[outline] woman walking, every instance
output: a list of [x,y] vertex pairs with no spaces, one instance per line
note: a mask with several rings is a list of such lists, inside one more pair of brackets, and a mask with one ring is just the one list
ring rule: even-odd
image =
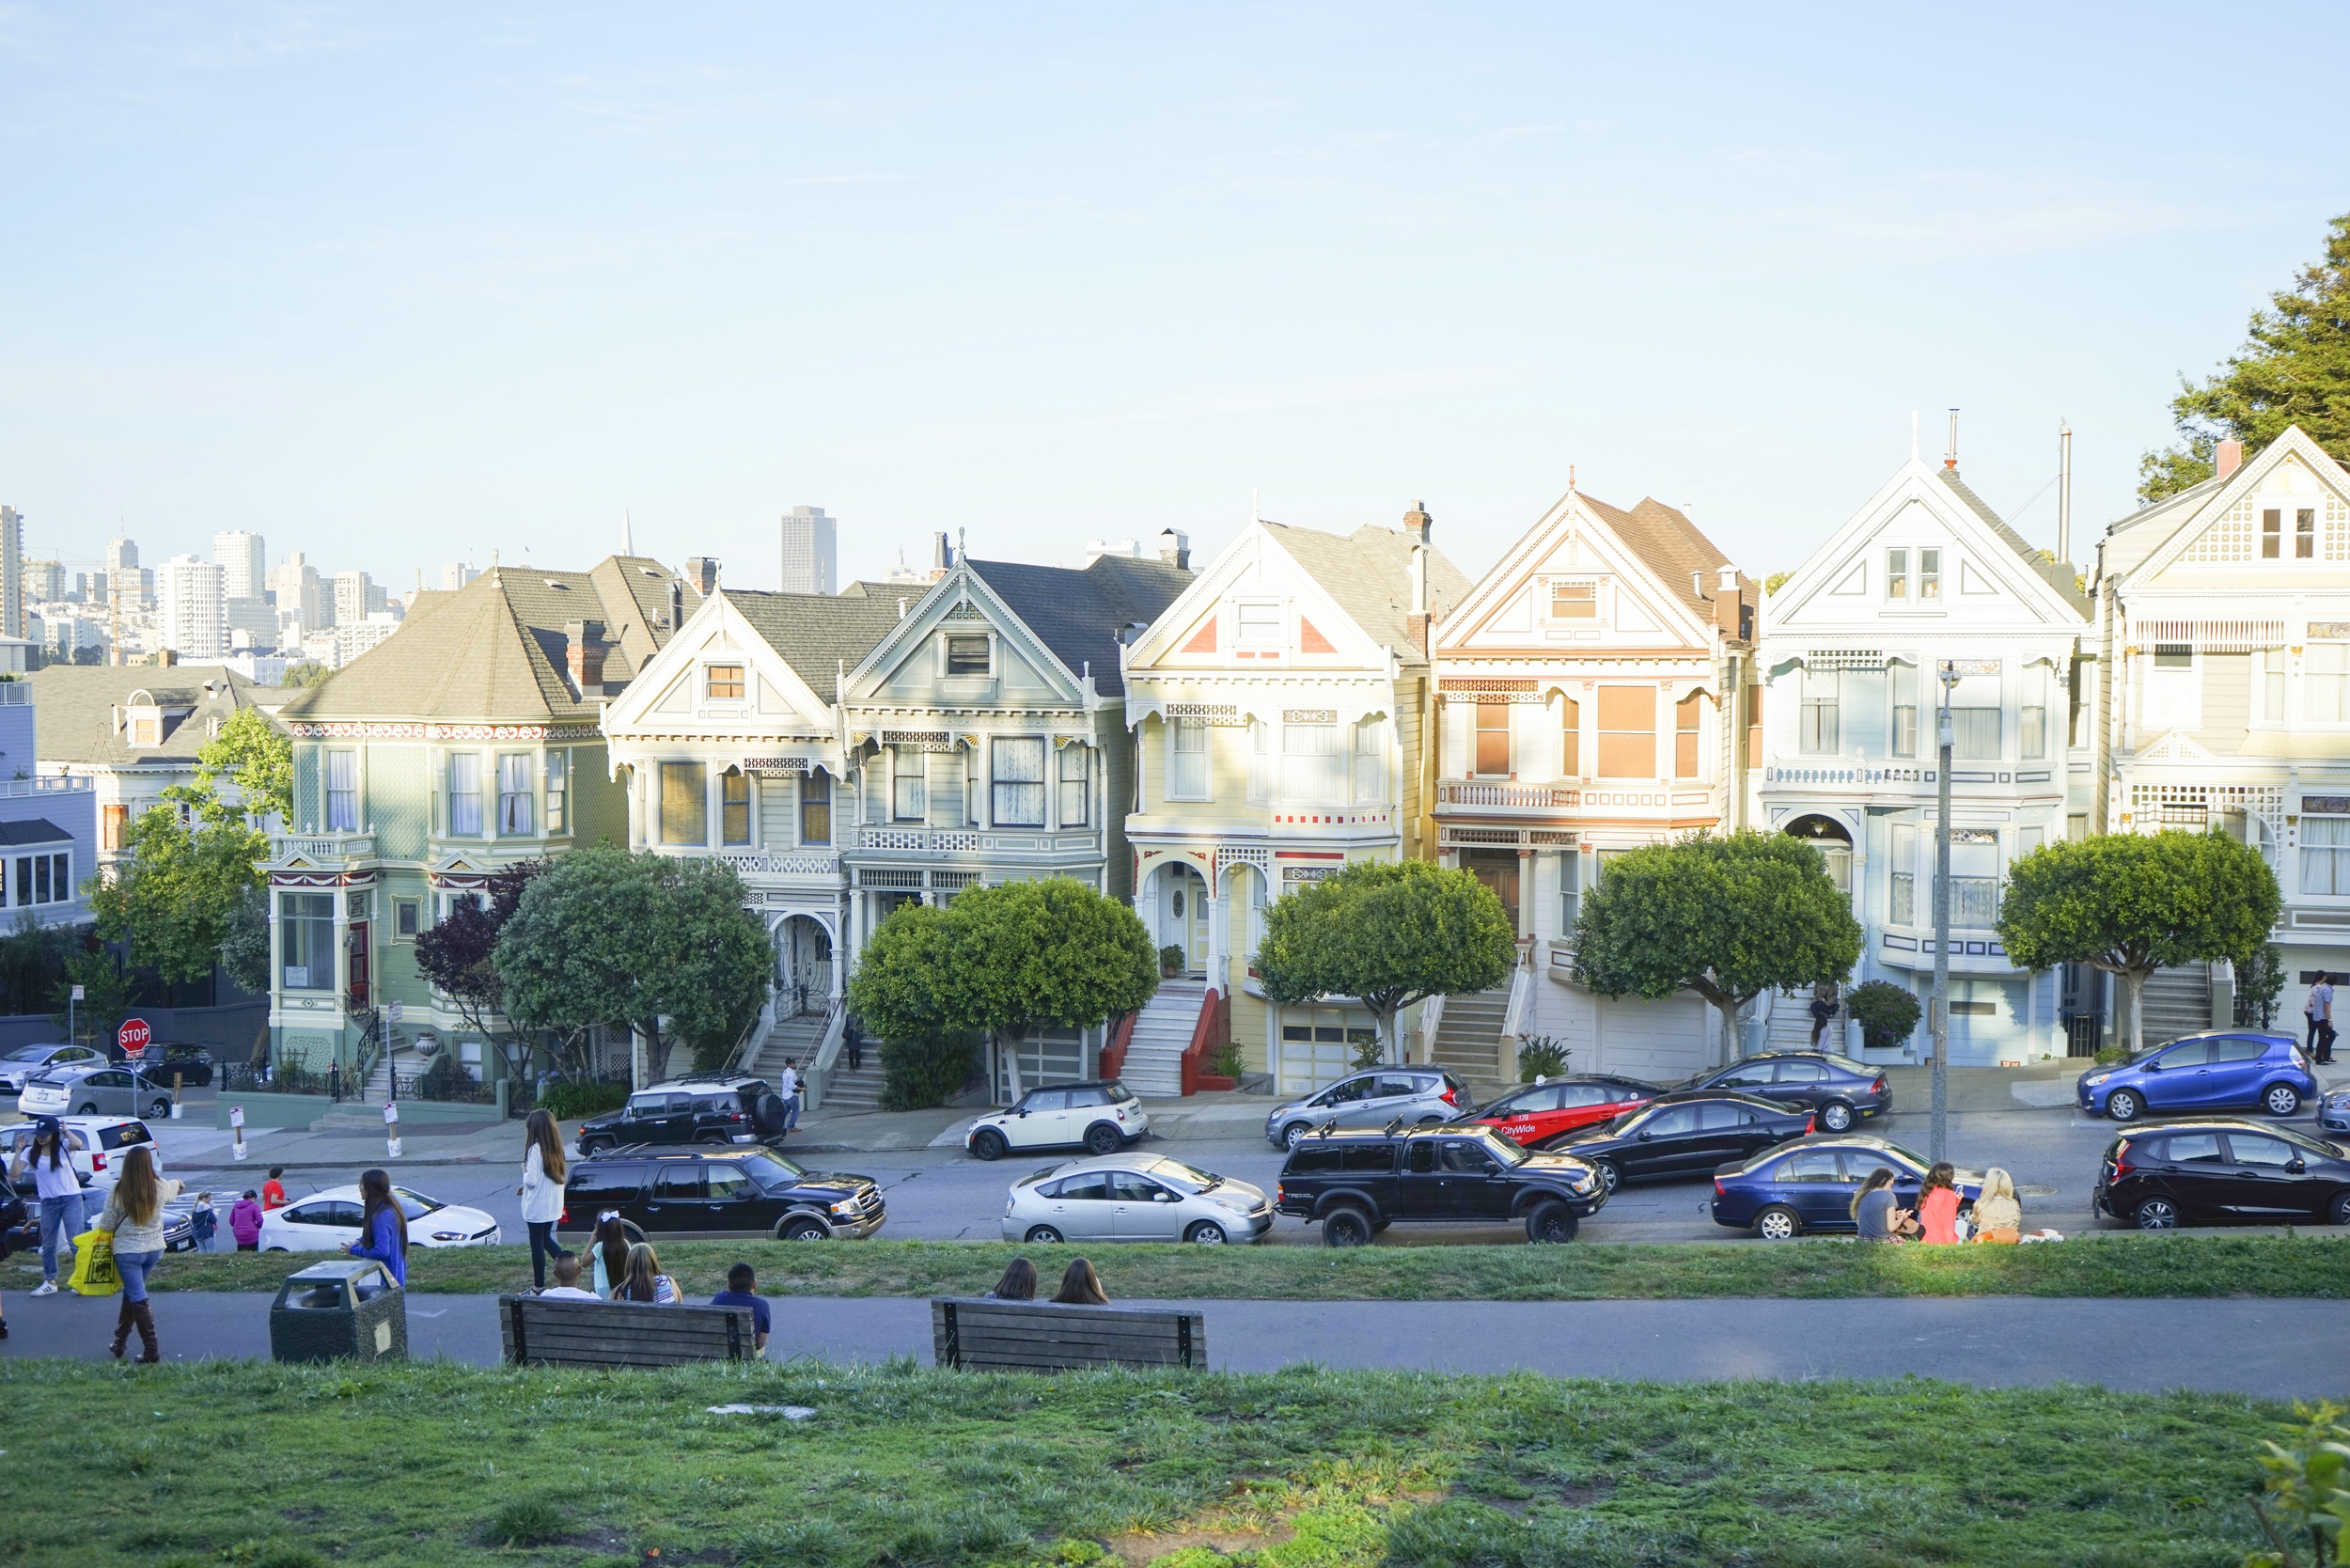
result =
[[548,1262],[565,1254],[553,1234],[563,1210],[567,1167],[558,1126],[549,1110],[533,1108],[525,1121],[525,1149],[522,1164],[522,1184],[517,1189],[529,1239],[535,1288],[544,1289]]
[[135,1326],[142,1345],[141,1363],[160,1361],[160,1342],[147,1290],[148,1277],[163,1256],[164,1206],[181,1191],[180,1182],[158,1178],[149,1147],[141,1144],[131,1150],[96,1228],[111,1235],[115,1265],[121,1278],[123,1298],[109,1352],[118,1360],[124,1356],[131,1332]]
[[405,1287],[405,1255],[407,1244],[407,1219],[393,1193],[386,1170],[371,1168],[362,1173],[359,1185],[363,1201],[361,1239],[344,1247],[350,1256],[373,1259],[383,1262],[396,1283]]
[[70,1247],[73,1236],[82,1231],[85,1219],[80,1178],[65,1150],[64,1133],[55,1119],[44,1117],[37,1122],[33,1138],[18,1155],[10,1170],[11,1183],[22,1184],[29,1168],[34,1181],[39,1206],[43,1282],[31,1294],[43,1297],[56,1294],[57,1255],[60,1240]]

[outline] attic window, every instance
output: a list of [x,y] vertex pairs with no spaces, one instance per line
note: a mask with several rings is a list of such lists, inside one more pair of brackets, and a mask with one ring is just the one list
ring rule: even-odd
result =
[[1554,582],[1551,586],[1552,602],[1550,619],[1596,619],[1596,584],[1586,582]]
[[710,699],[741,700],[745,695],[745,667],[739,664],[714,664],[707,666],[706,695]]
[[142,713],[134,711],[130,721],[131,739],[130,744],[134,746],[147,745],[160,745],[162,738],[162,719],[159,712],[149,711]]
[[946,673],[950,676],[987,676],[990,672],[990,639],[984,635],[950,635],[946,638]]
[[563,591],[569,591],[569,585],[554,579],[544,579],[547,588]]
[[1250,645],[1279,645],[1283,640],[1283,612],[1279,604],[1243,603],[1235,605],[1236,641]]

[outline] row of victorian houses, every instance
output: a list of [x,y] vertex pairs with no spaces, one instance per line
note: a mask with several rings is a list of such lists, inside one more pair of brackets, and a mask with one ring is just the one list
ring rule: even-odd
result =
[[[1077,569],[974,559],[940,541],[928,583],[856,583],[836,597],[737,590],[625,554],[581,573],[498,567],[459,591],[423,594],[398,635],[278,713],[296,741],[295,819],[272,860],[277,1048],[319,1058],[384,1031],[384,1002],[401,1002],[394,1051],[480,1050],[415,975],[414,938],[500,865],[596,839],[732,863],[775,942],[776,998],[744,1049],[753,1066],[797,1055],[836,1102],[870,1099],[878,1073],[839,1063],[846,972],[892,908],[1014,878],[1068,875],[1132,904],[1183,972],[1123,1028],[1044,1032],[986,1065],[993,1094],[1114,1069],[1145,1092],[1175,1092],[1226,1040],[1280,1093],[1307,1090],[1349,1071],[1373,1027],[1345,997],[1300,1008],[1266,999],[1249,966],[1268,902],[1353,859],[1433,858],[1471,870],[1499,894],[1520,934],[1520,964],[1500,990],[1430,1004],[1405,1022],[1412,1052],[1487,1081],[1512,1076],[1516,1042],[1541,1036],[1567,1044],[1574,1068],[1666,1079],[1710,1064],[1719,1033],[1701,1000],[1607,1000],[1574,984],[1571,936],[1579,899],[1618,853],[1695,832],[1757,827],[1817,844],[1867,933],[1858,973],[1923,993],[1933,971],[1935,713],[1948,671],[1953,721],[1951,1059],[1986,1066],[2092,1048],[2105,1005],[2094,975],[2015,970],[1994,931],[2007,867],[2051,838],[2213,824],[2260,846],[2286,887],[2287,1009],[2318,972],[2350,965],[2350,475],[2295,431],[2246,463],[2223,446],[2218,477],[2112,525],[2085,574],[2029,543],[1943,463],[1910,459],[1768,597],[1678,510],[1649,499],[1623,510],[1572,489],[1474,584],[1437,549],[1427,511],[1343,536],[1256,520],[1203,565],[1170,530],[1153,559],[1104,554]],[[2196,1027],[2226,1014],[2225,969],[2161,976],[2149,1023]],[[1743,1023],[1747,1047],[1809,1041],[1808,996],[1765,996]]]

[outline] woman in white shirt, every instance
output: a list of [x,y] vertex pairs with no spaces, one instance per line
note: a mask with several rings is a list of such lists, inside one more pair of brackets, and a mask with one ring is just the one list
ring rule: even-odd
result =
[[61,1241],[67,1244],[84,1229],[85,1214],[81,1180],[66,1146],[66,1135],[55,1118],[42,1118],[37,1123],[32,1140],[21,1150],[10,1170],[11,1182],[22,1184],[29,1168],[36,1187],[40,1228],[43,1283],[31,1294],[37,1296],[56,1294],[57,1254]]
[[525,1150],[522,1164],[522,1184],[517,1189],[531,1247],[535,1289],[545,1289],[547,1265],[550,1260],[564,1255],[553,1233],[563,1211],[567,1166],[558,1126],[549,1110],[533,1108],[525,1121]]

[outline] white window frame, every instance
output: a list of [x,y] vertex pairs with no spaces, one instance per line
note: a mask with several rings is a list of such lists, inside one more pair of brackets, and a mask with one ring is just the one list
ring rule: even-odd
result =
[[468,751],[448,753],[446,768],[448,828],[449,837],[482,837],[485,829],[482,795],[481,753]]
[[[358,832],[360,817],[359,753],[353,748],[334,748],[324,752],[324,789],[326,827],[329,832]],[[338,786],[337,776],[339,771],[347,776]]]
[[[1321,806],[1342,806],[1346,781],[1344,758],[1338,724],[1295,724],[1285,722],[1282,727],[1281,797],[1284,804]],[[1320,745],[1301,749],[1292,743],[1309,738],[1321,741]]]
[[533,754],[526,752],[504,752],[496,754],[497,771],[498,837],[536,837],[536,797],[538,786]]
[[[989,808],[991,825],[1039,828],[1049,825],[1046,815],[1048,799],[1045,773],[1049,745],[1043,736],[995,736],[990,745]],[[1026,808],[1022,806],[1025,792],[1033,792]],[[1021,765],[1032,758],[1034,764],[1032,771]],[[1007,791],[1010,799],[1010,810],[1007,810]]]
[[[1237,600],[1231,604],[1234,647],[1254,649],[1285,647],[1287,642],[1287,619],[1284,606],[1280,601]],[[1251,635],[1251,621],[1256,621],[1256,635]]]
[[1205,802],[1213,799],[1213,741],[1210,728],[1204,720],[1193,718],[1170,718],[1166,722],[1167,762],[1164,798],[1170,801]]

